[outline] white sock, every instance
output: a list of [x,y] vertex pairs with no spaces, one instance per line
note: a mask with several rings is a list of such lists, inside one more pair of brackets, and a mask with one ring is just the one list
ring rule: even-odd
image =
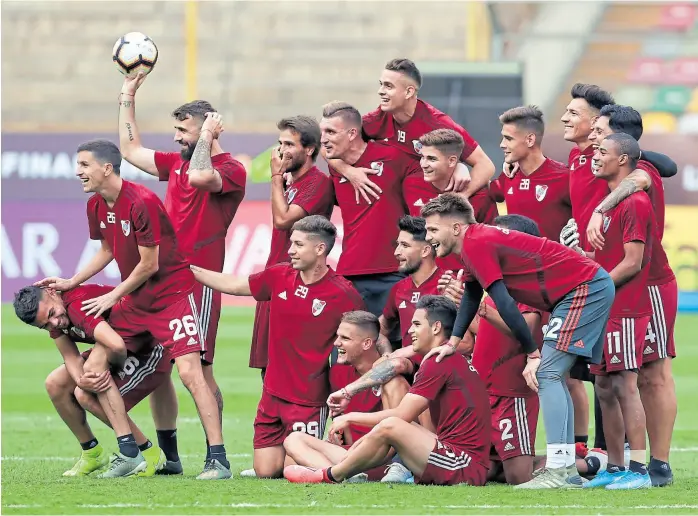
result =
[[566,448],[565,461],[565,466],[568,467],[576,464],[576,448],[575,444],[567,444]]
[[547,447],[546,468],[564,468],[566,465],[566,455],[567,443],[556,443],[554,444],[548,444]]

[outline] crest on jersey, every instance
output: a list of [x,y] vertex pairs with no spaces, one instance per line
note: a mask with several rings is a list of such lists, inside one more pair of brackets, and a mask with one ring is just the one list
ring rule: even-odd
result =
[[383,172],[383,167],[384,165],[382,161],[377,161],[379,162],[371,162],[370,167],[372,170],[376,170],[377,172],[376,176],[381,176]]
[[604,216],[603,221],[603,232],[606,233],[610,225],[611,219],[611,217],[609,216]]
[[422,148],[423,147],[422,143],[418,140],[412,140],[414,150],[417,154],[421,154]]
[[541,202],[545,197],[548,190],[548,186],[546,185],[536,185],[536,190],[535,194],[537,201]]
[[71,332],[76,335],[80,338],[86,338],[86,336],[85,332],[81,329],[75,326],[73,326],[68,329],[63,331],[66,335],[70,335]]
[[128,236],[130,233],[131,229],[130,225],[130,221],[126,220],[127,221],[121,221],[121,224],[122,230],[125,236]]
[[287,196],[286,194],[288,204],[291,204],[297,194],[298,190],[297,188],[292,188],[288,190],[287,191]]
[[382,385],[380,385],[376,387],[372,387],[372,393],[377,397],[381,397],[382,395]]
[[326,302],[318,299],[313,299],[312,306],[312,312],[313,316],[319,316],[322,312],[326,306]]

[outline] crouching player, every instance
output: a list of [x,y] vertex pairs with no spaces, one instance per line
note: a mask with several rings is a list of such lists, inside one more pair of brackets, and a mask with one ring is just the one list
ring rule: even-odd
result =
[[[453,485],[463,483],[478,486],[485,485],[487,473],[487,453],[490,447],[489,421],[491,416],[485,386],[465,357],[456,353],[439,363],[433,358],[424,361],[410,390],[396,408],[373,413],[349,413],[335,419],[329,434],[346,434],[354,424],[374,428],[356,444],[337,465],[318,469],[295,465],[286,467],[283,474],[290,482],[305,483],[332,483],[339,482],[384,463],[393,448],[399,454],[403,462],[414,474],[416,482],[422,484]],[[410,331],[415,351],[426,354],[449,339],[457,313],[457,307],[453,301],[440,296],[425,296],[418,302]],[[429,408],[437,430],[435,434],[413,423],[422,412]]]
[[[85,315],[81,305],[84,300],[106,294],[114,288],[100,285],[85,285],[62,293],[51,289],[44,289],[34,286],[24,288],[15,295],[14,306],[16,314],[23,322],[49,331],[65,363],[50,373],[46,380],[46,389],[56,410],[83,448],[80,458],[73,468],[65,472],[63,476],[84,476],[108,466],[108,456],[93,434],[86,419],[85,408],[109,426],[113,426],[96,397],[116,386],[116,395],[123,398],[124,408],[128,411],[157,388],[170,381],[172,365],[163,347],[150,339],[130,339],[127,343],[116,333],[102,316]],[[124,454],[122,439],[118,439],[121,453],[114,456],[110,467],[101,477],[106,478],[134,475],[151,476],[165,467],[166,457],[161,448],[153,445],[128,416],[127,421],[135,441],[135,460]],[[167,447],[167,469],[171,472],[182,472],[175,441]],[[80,354],[75,342],[93,343],[94,347]],[[175,404],[170,428],[174,428],[177,413]]]
[[[337,337],[334,344],[338,351],[338,361],[330,370],[330,383],[333,391],[340,391],[371,369],[380,356],[376,346],[380,330],[380,326],[377,316],[365,311],[353,311],[345,313],[337,331]],[[352,424],[347,431],[328,435],[328,441],[300,432],[291,433],[284,442],[284,447],[289,458],[299,465],[315,468],[327,468],[337,464],[346,457],[348,452],[371,428]],[[356,412],[370,413],[396,408],[409,390],[409,385],[403,376],[396,376],[380,387],[364,391],[352,397],[344,413]],[[358,473],[353,481],[382,480],[384,472],[384,467],[377,467],[364,473]]]

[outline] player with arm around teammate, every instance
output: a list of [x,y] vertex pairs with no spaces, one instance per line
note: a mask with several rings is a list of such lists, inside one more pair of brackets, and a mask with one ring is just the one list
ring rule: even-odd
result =
[[[354,311],[345,313],[337,331],[337,337],[334,344],[339,351],[337,363],[330,370],[330,382],[332,390],[341,390],[367,372],[380,357],[377,347],[380,327],[378,320],[374,315],[364,311]],[[365,427],[353,425],[345,433],[329,434],[327,440],[299,432],[292,432],[284,442],[284,447],[289,458],[299,465],[316,468],[330,467],[340,462],[346,455],[370,429]],[[370,389],[352,397],[344,412],[374,412],[396,408],[410,388],[404,377],[398,375],[376,389]],[[381,480],[384,474],[383,467],[379,466],[364,473],[357,474],[352,481]]]

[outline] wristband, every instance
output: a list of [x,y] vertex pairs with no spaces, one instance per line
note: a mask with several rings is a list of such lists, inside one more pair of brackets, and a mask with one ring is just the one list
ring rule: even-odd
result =
[[342,388],[341,391],[342,396],[346,399],[349,400],[353,399],[352,398],[351,396],[346,389],[347,388]]
[[451,347],[454,352],[457,350],[458,346],[458,344],[455,344],[455,345],[449,341],[448,341],[447,345]]
[[603,216],[604,211],[598,207],[594,209],[593,212],[594,213],[602,214]]

